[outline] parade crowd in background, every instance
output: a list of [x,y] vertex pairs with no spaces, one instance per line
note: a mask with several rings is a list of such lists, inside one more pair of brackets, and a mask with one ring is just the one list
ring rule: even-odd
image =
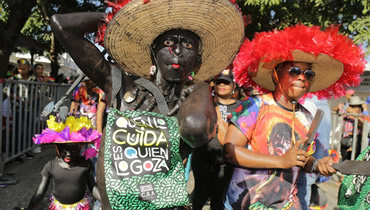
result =
[[[48,209],[202,209],[208,202],[211,209],[322,209],[328,205],[317,184],[329,180],[336,171],[332,165],[355,157],[366,162],[370,159],[369,140],[369,119],[368,108],[370,97],[362,98],[348,87],[359,85],[365,62],[363,52],[333,26],[323,30],[318,27],[299,24],[275,31],[257,33],[253,40],[244,39],[245,22],[233,1],[222,0],[217,7],[208,0],[193,0],[196,7],[205,11],[207,17],[197,17],[198,12],[185,0],[162,3],[137,0],[137,5],[116,4],[108,17],[101,13],[76,13],[53,15],[51,27],[55,35],[88,77],[75,87],[69,98],[68,117],[63,120],[58,112],[48,116],[46,129],[34,136],[25,131],[19,134],[32,139],[37,146],[12,161],[18,164],[42,151],[42,144],[55,144],[56,157],[46,163],[41,173],[41,181],[33,197],[29,199],[28,209],[37,209],[46,194],[49,184],[53,181]],[[370,208],[370,203],[363,191],[370,190],[369,181],[360,182],[359,176],[343,175],[337,184],[342,184],[338,204],[342,207]],[[26,117],[31,110],[26,99],[31,90],[21,84],[17,90],[19,97],[7,95],[12,86],[3,86],[3,131],[7,121],[12,121],[12,112],[17,112],[25,125],[34,124],[36,119]],[[32,68],[28,59],[18,59],[16,70],[6,79],[51,83],[73,82],[46,76],[43,64],[37,63]],[[344,120],[338,124],[341,131],[340,147],[332,148],[331,133],[336,125],[331,125],[334,112]],[[308,143],[307,133],[318,109],[323,110],[324,115],[313,141]],[[89,41],[82,36],[97,29],[97,42],[105,46],[114,61],[108,59]],[[149,29],[136,33],[138,29],[132,25],[144,24],[138,14],[143,11],[158,18],[146,25]],[[221,7],[230,12],[227,21],[216,17],[220,15],[203,8],[204,4],[215,9]],[[186,181],[192,169],[195,182],[194,189],[189,194],[186,190]],[[150,3],[164,11],[174,10],[176,14],[169,13],[169,17],[157,17]],[[328,100],[345,96],[345,101],[334,108],[329,106]],[[224,26],[230,25],[233,32],[218,31],[210,25]],[[368,138],[367,149],[361,150],[364,136]],[[208,39],[208,33],[220,40]],[[173,21],[178,15],[183,21]],[[350,60],[345,50],[352,52]],[[16,125],[11,124],[9,129],[16,129]],[[158,28],[153,34],[146,33]]]

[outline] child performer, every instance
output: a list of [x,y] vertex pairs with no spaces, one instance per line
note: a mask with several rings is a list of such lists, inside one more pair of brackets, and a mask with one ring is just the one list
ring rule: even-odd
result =
[[58,157],[46,163],[41,173],[42,178],[38,188],[28,205],[28,209],[36,209],[42,200],[47,190],[51,179],[53,180],[53,188],[50,200],[49,209],[54,210],[89,210],[89,201],[86,194],[86,186],[88,186],[94,198],[100,200],[100,195],[93,176],[94,171],[94,167],[90,158],[98,153],[90,148],[85,150],[82,154],[86,157],[80,156],[82,147],[87,143],[94,143],[98,149],[100,141],[100,135],[97,130],[94,130],[91,121],[86,117],[76,118],[72,116],[67,117],[66,122],[56,122],[55,117],[50,115],[50,119],[46,121],[48,126],[41,134],[37,134],[33,139],[35,144],[54,143]]

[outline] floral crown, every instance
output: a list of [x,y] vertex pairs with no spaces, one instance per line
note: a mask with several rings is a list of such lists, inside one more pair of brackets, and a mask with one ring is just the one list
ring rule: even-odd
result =
[[84,116],[77,118],[73,116],[68,116],[64,122],[57,122],[56,117],[51,115],[47,121],[48,128],[44,129],[41,134],[36,134],[33,140],[35,144],[40,144],[55,143],[59,144],[72,143],[90,143],[94,144],[95,148],[89,148],[85,150],[84,155],[88,158],[95,157],[100,146],[100,139],[101,135],[98,131],[94,129],[91,120]]

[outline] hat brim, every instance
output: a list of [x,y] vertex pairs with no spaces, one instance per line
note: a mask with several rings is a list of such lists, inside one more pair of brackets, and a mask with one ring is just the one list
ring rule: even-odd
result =
[[63,142],[52,142],[50,143],[59,144],[67,144],[82,143],[93,143],[93,141],[67,141]]
[[349,105],[356,106],[361,105],[365,103],[364,101],[360,101],[360,102],[353,103],[349,103]]
[[219,80],[225,80],[230,82],[234,82],[233,79],[227,76],[222,76],[222,75],[218,77],[217,77],[216,81]]
[[364,99],[363,101],[359,96],[352,96],[350,99],[349,103],[347,104],[355,106],[357,105],[361,105],[365,103]]
[[237,8],[227,0],[161,0],[153,0],[144,4],[142,0],[133,0],[122,8],[109,23],[105,35],[104,42],[108,52],[115,62],[123,69],[138,76],[146,78],[150,78],[149,71],[152,62],[149,48],[153,42],[160,34],[173,29],[180,29],[192,31],[200,37],[202,44],[201,55],[202,53],[202,63],[198,71],[194,77],[195,80],[202,81],[207,79],[217,74],[221,70],[229,66],[236,54],[243,40],[244,34],[244,25],[242,17]]
[[272,72],[276,65],[283,62],[287,61],[291,61],[311,63],[312,69],[315,73],[315,76],[312,82],[310,87],[309,92],[314,92],[322,90],[329,87],[337,81],[341,76],[343,72],[344,68],[342,62],[339,61],[325,54],[319,54],[318,56],[299,50],[294,50],[292,54],[293,59],[284,61],[280,60],[275,60],[267,63],[263,62],[263,57],[261,60],[258,70],[255,75],[250,75],[252,76],[252,80],[262,87],[267,89],[271,91],[275,91],[275,85],[272,79]]

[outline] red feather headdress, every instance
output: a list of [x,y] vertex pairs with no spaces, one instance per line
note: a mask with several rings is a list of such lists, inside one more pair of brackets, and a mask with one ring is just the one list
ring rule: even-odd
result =
[[361,81],[360,75],[362,74],[366,63],[363,50],[354,44],[352,40],[345,36],[338,33],[339,26],[332,26],[322,32],[318,26],[309,27],[299,24],[295,26],[287,27],[283,30],[279,31],[265,32],[258,33],[252,41],[245,40],[240,49],[233,63],[234,69],[234,76],[237,83],[245,87],[253,86],[262,93],[273,91],[275,87],[272,81],[271,76],[272,69],[279,63],[286,61],[298,61],[312,63],[312,68],[316,75],[309,91],[318,96],[318,98],[336,98],[345,95],[346,89],[352,86],[358,86]]

